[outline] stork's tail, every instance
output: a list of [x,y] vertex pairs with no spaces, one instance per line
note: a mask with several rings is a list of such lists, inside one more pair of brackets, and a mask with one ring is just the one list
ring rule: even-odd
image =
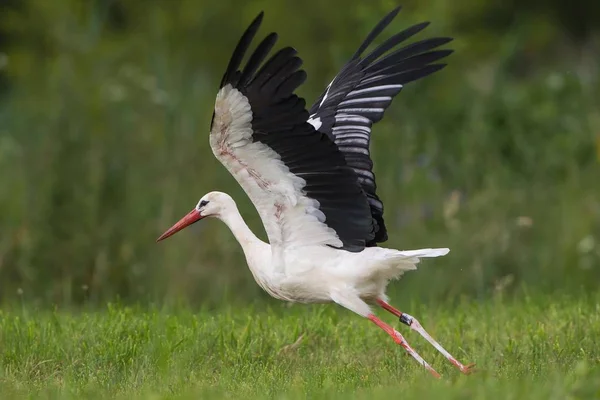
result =
[[413,270],[417,269],[415,265],[419,263],[421,258],[430,258],[443,256],[449,253],[449,248],[429,248],[424,249],[401,251],[393,251],[388,254],[386,258],[389,268],[386,274],[388,279],[392,279],[401,277],[405,271]]
[[425,249],[414,250],[402,251],[397,251],[393,258],[397,258],[403,260],[416,258],[418,263],[418,259],[423,258],[430,258],[442,256],[448,254],[450,250],[447,248],[429,248]]

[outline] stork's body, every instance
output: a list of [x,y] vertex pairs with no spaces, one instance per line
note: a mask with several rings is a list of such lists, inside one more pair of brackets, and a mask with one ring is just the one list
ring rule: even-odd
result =
[[[385,299],[385,289],[390,280],[398,277],[405,271],[414,269],[419,257],[445,255],[449,249],[427,249],[403,252],[379,247],[370,247],[360,252],[348,252],[325,246],[313,245],[294,247],[283,247],[280,252],[275,251],[271,245],[260,240],[246,225],[234,201],[229,195],[219,192],[212,192],[203,197],[203,201],[207,201],[204,213],[217,216],[229,227],[242,247],[249,268],[255,280],[267,293],[280,300],[303,303],[324,303],[339,300],[345,302],[346,307],[366,317],[370,311],[368,304],[380,299]],[[273,253],[277,253],[282,257],[276,260]]]
[[225,73],[217,96],[210,135],[210,145],[215,156],[237,180],[258,211],[268,236],[268,244],[257,238],[244,222],[233,199],[222,192],[211,192],[204,196],[193,210],[158,239],[163,239],[206,216],[218,217],[229,227],[242,247],[249,267],[256,281],[267,293],[280,300],[303,303],[334,302],[376,323],[434,375],[439,376],[406,342],[400,333],[377,318],[370,305],[379,305],[419,332],[465,374],[470,370],[458,362],[427,334],[416,319],[388,305],[385,290],[390,281],[415,268],[420,258],[441,256],[449,253],[447,248],[403,251],[378,247],[387,237],[382,204],[377,195],[369,148],[371,125],[381,119],[385,110],[405,84],[441,69],[443,65],[430,63],[450,54],[448,50],[428,51],[450,40],[445,38],[428,39],[397,49],[397,45],[424,28],[427,24],[416,25],[396,34],[363,58],[361,54],[398,13],[399,7],[381,21],[308,112],[304,100],[293,93],[306,77],[305,71],[299,70],[301,61],[291,47],[283,48],[263,64],[276,40],[276,34],[270,34],[256,47],[242,71],[240,64],[262,20],[262,12],[253,22],[243,35],[235,50]]

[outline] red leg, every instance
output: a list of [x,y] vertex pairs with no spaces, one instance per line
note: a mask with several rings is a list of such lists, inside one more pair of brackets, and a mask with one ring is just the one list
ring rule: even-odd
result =
[[435,341],[421,325],[417,319],[405,313],[403,313],[381,299],[377,299],[378,304],[387,311],[398,317],[401,321],[420,334],[464,374],[470,374],[475,364],[464,365],[457,360],[449,353],[436,341]]
[[379,305],[387,311],[399,318],[401,317],[403,313],[386,302],[380,299],[378,299],[376,300]]
[[440,378],[440,375],[411,347],[401,334],[392,327],[388,325],[376,317],[376,316],[372,314],[367,317],[392,337],[395,342],[403,347],[413,358],[427,369],[431,374],[437,378]]

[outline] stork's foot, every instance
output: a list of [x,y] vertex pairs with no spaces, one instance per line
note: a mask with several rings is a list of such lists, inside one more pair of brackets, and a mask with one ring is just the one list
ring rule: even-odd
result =
[[411,356],[420,364],[430,372],[435,378],[440,378],[440,375],[411,347],[403,336],[391,326],[378,319],[375,315],[372,314],[368,316],[368,318],[387,333],[391,336],[394,341],[405,349],[407,353]]
[[447,351],[434,339],[430,336],[428,332],[425,330],[417,319],[407,314],[403,314],[403,316],[407,316],[411,322],[409,326],[413,330],[417,331],[421,335],[441,353],[456,367],[464,374],[469,374],[473,372],[473,368],[475,364],[469,364],[465,366],[457,360]]
[[475,365],[477,364],[473,363],[471,363],[467,365],[462,367],[463,368],[459,368],[462,373],[466,375],[469,375],[475,372],[476,372]]
[[468,375],[474,372],[474,368],[475,364],[464,365],[457,360],[436,341],[429,334],[422,326],[418,320],[410,315],[402,312],[396,309],[392,306],[382,300],[377,300],[378,304],[384,309],[397,316],[402,323],[410,327],[411,329],[417,331],[422,336],[451,362],[456,367],[464,374]]

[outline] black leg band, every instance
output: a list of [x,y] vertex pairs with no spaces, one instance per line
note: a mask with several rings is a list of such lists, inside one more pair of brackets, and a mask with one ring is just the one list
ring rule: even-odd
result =
[[399,317],[400,322],[410,327],[413,321],[413,317],[408,314],[404,313]]

